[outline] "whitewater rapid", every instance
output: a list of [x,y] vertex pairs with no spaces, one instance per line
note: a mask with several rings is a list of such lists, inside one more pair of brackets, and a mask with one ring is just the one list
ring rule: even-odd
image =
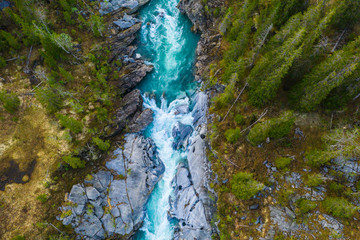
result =
[[174,138],[172,132],[174,127],[179,123],[192,126],[193,118],[191,112],[191,99],[197,86],[194,82],[193,67],[198,36],[191,32],[191,24],[185,16],[181,15],[177,8],[178,0],[153,0],[141,10],[140,15],[143,22],[143,26],[140,32],[139,53],[146,57],[154,66],[154,71],[150,73],[139,87],[143,94],[145,108],[150,108],[154,113],[154,121],[148,128],[145,134],[155,142],[159,155],[165,166],[165,172],[162,178],[156,186],[148,202],[146,216],[143,225],[136,236],[138,240],[164,240],[173,239],[175,222],[169,218],[169,198],[173,193],[172,181],[176,173],[177,166],[181,162],[186,162],[187,149],[175,150],[173,146]]

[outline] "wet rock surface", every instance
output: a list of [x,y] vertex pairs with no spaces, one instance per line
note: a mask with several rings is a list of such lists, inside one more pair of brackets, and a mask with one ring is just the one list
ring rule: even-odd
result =
[[96,173],[87,178],[82,184],[77,184],[73,186],[69,194],[65,203],[61,208],[62,214],[59,218],[65,226],[71,224],[78,236],[84,239],[105,239],[106,236],[116,236],[129,238],[140,228],[145,216],[145,206],[150,195],[155,185],[161,177],[164,171],[164,166],[157,154],[154,144],[151,139],[146,139],[142,136],[135,134],[130,134],[126,136],[126,142],[123,150],[119,149],[114,152],[116,157],[105,164],[108,170],[103,170]]
[[213,233],[213,229],[210,223],[215,211],[215,203],[208,194],[212,191],[209,186],[211,171],[209,163],[206,156],[206,146],[205,141],[206,129],[207,95],[202,92],[198,92],[196,98],[196,103],[193,109],[192,113],[195,130],[189,139],[188,138],[192,131],[185,125],[180,124],[174,128],[173,133],[175,140],[174,147],[181,145],[183,138],[188,144],[188,165],[180,164],[177,170],[177,173],[173,181],[174,191],[174,195],[170,200],[171,209],[170,212],[171,217],[178,219],[179,223],[176,229],[174,239],[210,239]]

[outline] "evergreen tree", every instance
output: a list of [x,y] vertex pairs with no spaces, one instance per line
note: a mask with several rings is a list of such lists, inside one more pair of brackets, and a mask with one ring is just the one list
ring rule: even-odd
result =
[[349,44],[343,49],[336,52],[330,57],[316,67],[311,73],[304,77],[304,79],[300,86],[303,91],[303,96],[300,101],[299,106],[302,109],[306,111],[310,111],[316,108],[328,95],[333,89],[343,84],[347,78],[351,77],[356,71],[360,67],[359,63],[360,57],[359,58],[360,48],[360,37]]

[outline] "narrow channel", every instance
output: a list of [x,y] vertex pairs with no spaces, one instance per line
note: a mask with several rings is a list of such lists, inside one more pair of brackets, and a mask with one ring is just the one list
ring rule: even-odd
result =
[[174,138],[172,132],[174,127],[179,123],[192,126],[191,101],[197,87],[194,81],[193,71],[195,56],[195,51],[199,36],[191,32],[191,23],[177,8],[178,0],[153,0],[142,9],[140,14],[143,24],[139,37],[138,52],[154,66],[154,71],[147,76],[139,87],[144,97],[144,106],[153,110],[154,114],[154,121],[147,129],[145,135],[153,139],[157,147],[159,155],[165,165],[165,172],[163,177],[155,187],[147,205],[147,211],[144,224],[134,239],[141,240],[164,240],[173,239],[175,222],[169,219],[168,212],[170,208],[169,199],[173,191],[171,183],[176,173],[177,164],[186,160],[186,149],[177,150],[173,148]]

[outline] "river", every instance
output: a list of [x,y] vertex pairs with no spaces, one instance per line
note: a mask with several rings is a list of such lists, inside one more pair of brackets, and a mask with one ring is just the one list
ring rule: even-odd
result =
[[153,191],[147,205],[147,210],[144,222],[135,239],[140,240],[164,240],[173,238],[176,221],[169,219],[169,197],[173,192],[172,181],[176,173],[177,165],[181,162],[186,162],[186,149],[175,150],[173,146],[174,138],[172,133],[173,129],[179,122],[186,125],[192,125],[193,118],[190,112],[193,97],[197,86],[194,80],[193,72],[195,57],[195,51],[199,36],[191,32],[191,22],[177,10],[178,0],[152,0],[149,4],[142,8],[140,15],[143,25],[139,35],[138,52],[145,58],[154,65],[154,69],[142,82],[139,87],[143,95],[145,107],[154,110],[154,120],[145,133],[146,137],[150,137],[155,142],[160,157],[165,165],[165,173]]

